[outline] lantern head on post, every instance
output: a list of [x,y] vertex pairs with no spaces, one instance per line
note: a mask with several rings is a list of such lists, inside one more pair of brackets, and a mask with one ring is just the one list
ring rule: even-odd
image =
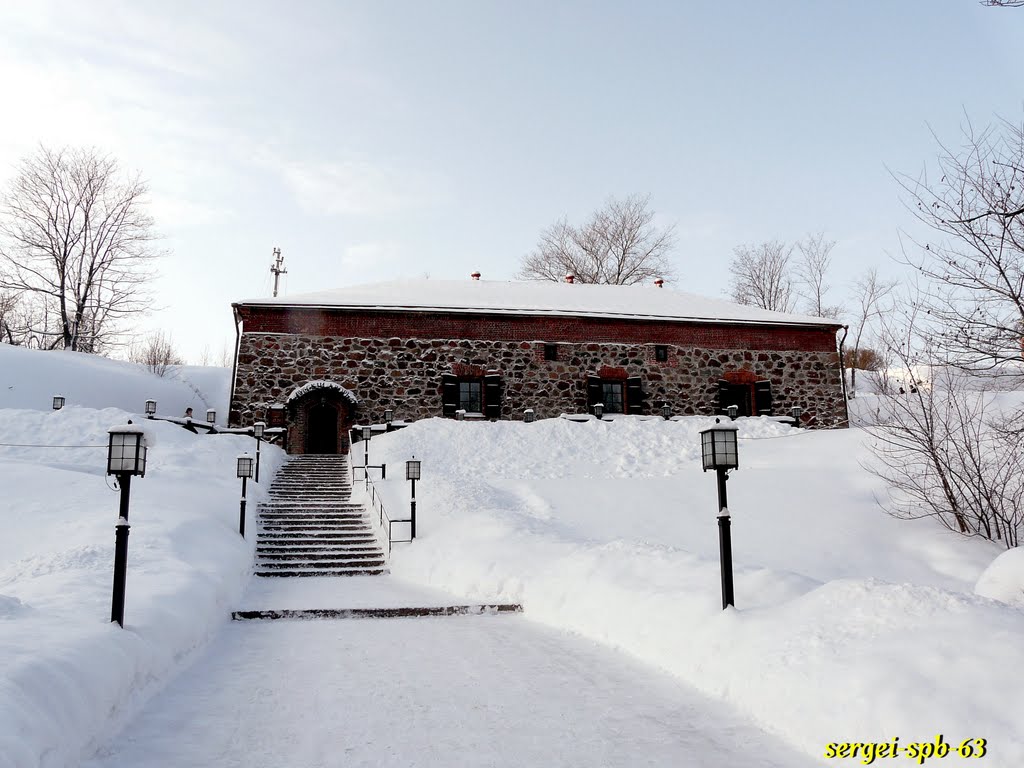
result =
[[237,457],[236,470],[238,478],[251,478],[253,473],[254,458],[246,453]]
[[663,417],[667,420],[671,418],[672,414],[672,409],[669,403],[665,402],[663,405],[661,411]]
[[364,441],[369,441],[372,437],[372,431],[373,431],[371,426],[364,426],[361,430],[361,436]]
[[739,410],[739,406],[734,404],[727,407],[726,412],[728,416],[731,420],[735,420],[738,416]]
[[257,439],[261,439],[264,435],[266,425],[263,421],[259,421],[254,423],[253,428],[254,435]]
[[600,421],[603,417],[604,409],[604,405],[601,403],[596,403],[593,407],[595,417]]
[[465,420],[466,411],[463,409],[458,409],[455,413],[456,420]]
[[52,406],[53,410],[59,410],[63,408],[65,404],[65,397],[59,395],[55,395],[52,400]]
[[798,406],[793,406],[790,410],[791,415],[794,420],[794,426],[798,426],[799,428],[802,414],[802,408]]
[[206,413],[206,421],[211,424],[215,423],[216,419],[216,411],[213,409],[208,409]]
[[715,425],[706,430],[701,431],[701,440],[704,470],[726,470],[738,468],[737,426],[721,424],[717,418]]
[[384,412],[384,420],[386,424],[390,426],[392,424],[394,415],[392,409],[386,409]]
[[406,480],[421,480],[421,461],[413,459],[406,462]]
[[531,423],[535,421],[536,417],[535,411],[531,408],[525,410],[523,420],[527,423]]
[[108,430],[109,437],[107,463],[107,475],[119,475],[123,474],[144,476],[146,468],[147,450],[145,434],[142,428],[130,424],[112,428]]
[[145,414],[151,418],[155,415],[156,411],[157,404],[155,400],[150,399],[145,401]]

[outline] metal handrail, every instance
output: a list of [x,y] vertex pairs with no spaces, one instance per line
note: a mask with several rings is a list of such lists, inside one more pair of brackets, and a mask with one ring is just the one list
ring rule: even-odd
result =
[[[391,544],[405,544],[413,541],[412,534],[409,539],[394,539],[393,528],[395,523],[407,522],[412,524],[413,517],[393,521],[384,506],[384,501],[377,492],[377,485],[367,471],[368,467],[349,461],[348,466],[350,479],[353,485],[355,484],[355,469],[361,469],[366,482],[366,487],[370,493],[370,508],[378,513],[378,524],[383,528],[387,535],[387,557],[391,559]],[[372,463],[368,469],[376,469]],[[380,465],[382,471],[385,465]],[[387,520],[387,526],[383,523]]]

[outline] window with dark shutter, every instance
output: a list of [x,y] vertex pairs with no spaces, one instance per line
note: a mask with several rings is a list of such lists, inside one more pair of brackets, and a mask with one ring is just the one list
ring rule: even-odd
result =
[[483,413],[483,386],[481,381],[477,380],[460,380],[458,383],[458,408],[469,413]]
[[668,347],[665,345],[655,345],[655,360],[658,362],[668,362]]
[[558,344],[544,344],[544,359],[547,361],[554,361],[558,360]]
[[752,401],[752,387],[748,384],[732,384],[727,381],[721,380],[718,384],[719,406],[718,412],[724,415],[728,406],[737,405],[739,416],[753,416]]
[[615,381],[601,380],[602,398],[601,402],[604,404],[604,413],[624,413],[624,390],[622,381]]

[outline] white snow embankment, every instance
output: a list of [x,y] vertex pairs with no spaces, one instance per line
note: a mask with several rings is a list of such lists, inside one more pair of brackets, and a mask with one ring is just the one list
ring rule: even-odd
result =
[[[226,620],[250,573],[254,537],[244,540],[237,533],[240,482],[235,475],[235,455],[253,449],[253,439],[236,435],[196,435],[166,422],[142,420],[150,444],[146,477],[132,480],[124,630],[109,622],[115,531],[119,496],[105,472],[107,428],[125,423],[132,415],[120,410],[72,407],[56,412],[0,410],[0,443],[105,447],[59,448],[0,447],[0,485],[5,491],[0,515],[0,723],[0,766],[52,768],[76,764],[156,691],[190,652],[203,644]],[[263,446],[261,476],[269,480],[284,457],[279,449]],[[249,524],[263,491],[250,482]]]
[[974,591],[979,595],[1004,602],[1024,610],[1024,547],[1017,547],[1004,552],[998,556],[979,578]]
[[231,369],[207,366],[173,366],[164,377],[156,376],[141,365],[80,352],[33,350],[0,343],[0,409],[50,410],[54,394],[66,397],[66,407],[104,408],[114,407],[142,414],[146,399],[156,399],[160,415],[181,416],[187,407],[193,407],[197,419],[203,419],[208,408],[216,409],[219,423],[223,423],[227,414]]
[[[721,611],[715,480],[700,470],[698,432],[712,422],[695,417],[672,423],[623,419],[610,423],[564,421],[477,423],[430,420],[372,440],[371,463],[386,461],[400,479],[402,462],[413,454],[423,462],[423,479],[418,485],[418,540],[412,545],[397,545],[390,569],[396,576],[479,599],[522,601],[528,617],[617,646],[727,701],[812,755],[822,757],[828,743],[848,741],[927,741],[942,732],[947,741],[988,738],[991,765],[1024,764],[1024,737],[1016,714],[1024,709],[1024,688],[1011,672],[1024,666],[1024,613],[973,594],[974,582],[1000,549],[983,541],[961,539],[929,523],[893,520],[874,504],[879,483],[861,468],[863,432],[803,433],[764,419],[740,420],[740,466],[729,481],[738,610]],[[408,509],[408,484],[399,479],[378,483],[394,518]]]

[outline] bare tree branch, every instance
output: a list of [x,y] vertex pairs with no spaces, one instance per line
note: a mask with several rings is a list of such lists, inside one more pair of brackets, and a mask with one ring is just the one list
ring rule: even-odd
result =
[[153,220],[144,209],[147,186],[137,177],[122,178],[115,160],[90,149],[64,149],[55,151],[41,146],[37,153],[23,161],[0,206],[0,288],[16,296],[29,310],[22,316],[28,324],[22,331],[23,337],[36,339],[39,346],[95,352],[111,342],[123,320],[147,310],[151,263],[158,254]]
[[622,200],[611,199],[582,226],[573,226],[564,217],[542,231],[537,248],[523,259],[519,274],[520,278],[560,281],[571,272],[580,283],[595,283],[628,285],[648,282],[659,277],[670,282],[675,276],[668,258],[675,243],[674,226],[659,228],[654,223],[654,213],[649,210],[649,197],[631,196]]
[[730,268],[730,295],[738,304],[751,305],[773,311],[794,312],[796,299],[790,265],[790,257],[795,247],[779,241],[767,241],[759,244],[736,246]]

